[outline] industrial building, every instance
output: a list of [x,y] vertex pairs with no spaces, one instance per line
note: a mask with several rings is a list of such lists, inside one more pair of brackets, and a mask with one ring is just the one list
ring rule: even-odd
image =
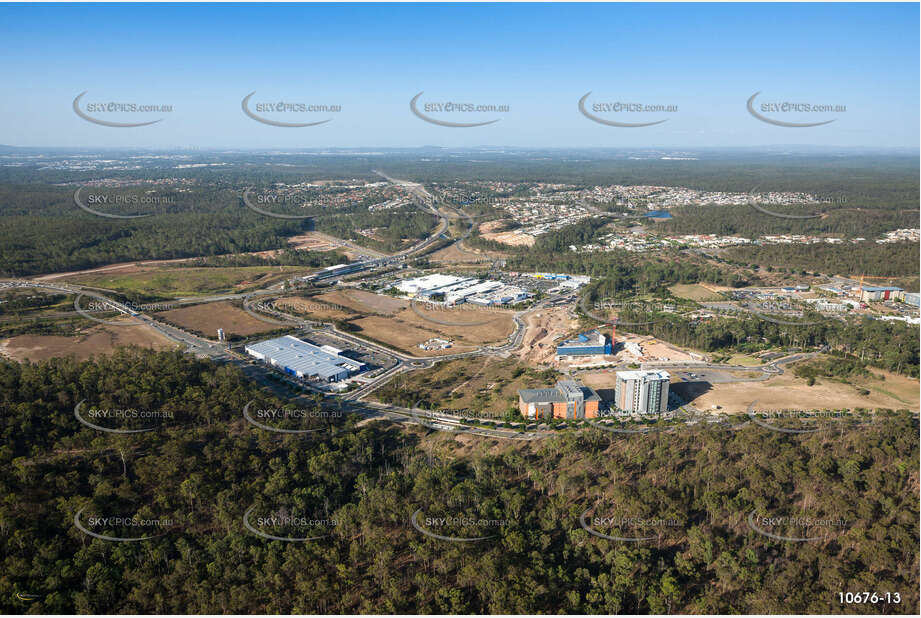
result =
[[339,264],[327,267],[305,278],[311,280],[320,280],[349,274],[360,271],[366,268],[368,264],[361,262],[355,262],[348,264]]
[[317,346],[289,335],[245,346],[246,353],[265,363],[279,368],[289,374],[302,379],[314,379],[327,382],[337,382],[365,369],[365,364],[342,355],[342,350],[327,345]]
[[465,278],[441,274],[432,274],[399,282],[395,287],[399,291],[411,298],[431,299],[437,295],[443,296],[443,302],[448,306],[467,302],[483,306],[499,305],[523,300],[529,296],[528,292],[516,286],[509,286],[499,281]]
[[896,287],[880,287],[864,286],[861,291],[860,300],[866,302],[870,301],[891,300],[901,300],[904,295],[904,289]]
[[395,286],[399,291],[411,298],[420,297],[428,297],[434,294],[439,293],[447,294],[464,287],[464,285],[473,285],[479,281],[475,278],[465,278],[436,273],[402,281]]
[[912,306],[917,307],[921,306],[921,293],[905,293],[903,298],[903,302],[907,304]]
[[579,356],[611,354],[613,349],[613,332],[610,340],[605,334],[595,330],[578,335],[575,339],[567,340],[559,344],[556,351],[557,356]]
[[616,372],[616,378],[614,400],[614,406],[621,411],[636,414],[657,414],[667,411],[670,376],[666,371],[639,371],[624,371]]
[[540,389],[527,389],[519,390],[519,409],[523,417],[530,419],[548,419],[552,418],[571,419],[594,418],[598,416],[601,397],[592,389],[572,380],[560,380],[554,388]]

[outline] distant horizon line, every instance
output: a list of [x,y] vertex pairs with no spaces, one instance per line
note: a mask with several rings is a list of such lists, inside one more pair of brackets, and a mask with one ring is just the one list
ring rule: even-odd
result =
[[862,146],[858,145],[838,146],[803,144],[708,146],[527,146],[501,145],[451,146],[422,145],[418,146],[330,146],[308,147],[263,146],[259,147],[229,146],[106,146],[100,145],[78,146],[26,146],[7,144],[0,144],[0,149],[21,150],[82,150],[187,151],[216,152],[225,151],[249,151],[260,152],[271,151],[294,152],[353,151],[372,150],[387,151],[410,150],[440,150],[444,151],[497,150],[527,151],[540,150],[545,151],[564,150],[621,152],[626,151],[660,151],[683,152],[725,150],[740,150],[773,151],[784,149],[798,149],[828,151],[909,151],[921,155],[921,146]]

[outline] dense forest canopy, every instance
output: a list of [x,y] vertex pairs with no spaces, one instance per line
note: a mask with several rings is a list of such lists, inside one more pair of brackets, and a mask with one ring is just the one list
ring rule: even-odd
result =
[[[373,423],[357,427],[348,417],[315,424],[319,433],[293,437],[256,429],[241,417],[244,405],[281,406],[245,381],[238,370],[170,352],[124,350],[94,361],[57,360],[38,364],[0,365],[0,479],[3,501],[0,505],[0,605],[4,612],[88,613],[623,613],[830,613],[858,611],[914,614],[918,612],[918,422],[908,414],[897,412],[831,420],[817,433],[791,436],[752,425],[735,430],[703,425],[647,435],[623,436],[590,429],[526,444]],[[87,406],[133,408],[173,413],[153,431],[122,436],[92,429],[75,420],[74,407],[83,400]],[[322,521],[323,538],[302,542],[273,541],[254,534],[242,524],[246,512],[257,531],[273,529],[260,516],[273,513]],[[88,515],[129,517],[164,527],[154,538],[137,542],[112,542],[88,536],[73,524],[77,513],[84,528],[112,532]],[[780,542],[754,530],[750,516],[762,527],[772,517],[833,523],[808,529],[815,541]],[[840,606],[838,591],[899,591],[900,605]],[[421,528],[456,537],[488,536],[483,542],[449,542],[423,534],[411,523],[416,512]],[[613,541],[593,535],[579,523],[583,515],[596,533],[653,538],[636,542]],[[469,518],[477,528],[460,523],[438,526],[446,518]]]

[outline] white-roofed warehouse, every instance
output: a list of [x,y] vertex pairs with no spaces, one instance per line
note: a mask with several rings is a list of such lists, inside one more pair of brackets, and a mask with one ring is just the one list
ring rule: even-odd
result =
[[299,378],[318,379],[329,382],[336,382],[347,378],[353,374],[361,371],[366,367],[363,363],[343,356],[339,350],[330,346],[317,346],[288,335],[277,338],[245,346],[245,351],[252,356]]

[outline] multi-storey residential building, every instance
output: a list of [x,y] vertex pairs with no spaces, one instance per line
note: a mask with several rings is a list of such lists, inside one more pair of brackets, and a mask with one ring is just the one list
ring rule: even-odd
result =
[[657,414],[667,411],[669,385],[670,377],[666,371],[621,371],[616,373],[616,378],[614,400],[614,406],[621,411],[638,414]]

